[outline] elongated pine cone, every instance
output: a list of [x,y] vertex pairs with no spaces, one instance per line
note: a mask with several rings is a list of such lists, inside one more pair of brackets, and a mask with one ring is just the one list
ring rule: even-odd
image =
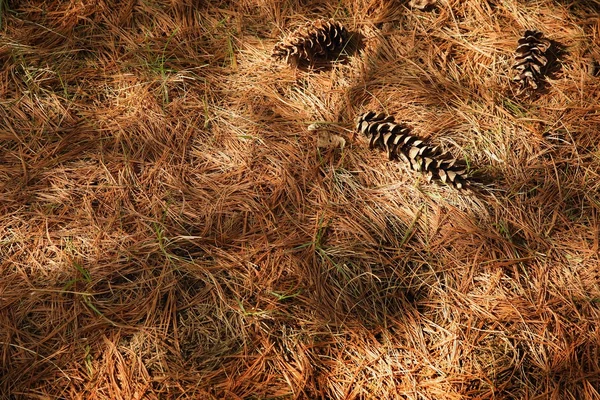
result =
[[319,62],[331,60],[338,56],[341,51],[347,43],[349,35],[347,30],[342,24],[331,19],[327,20],[318,19],[312,22],[308,22],[303,26],[292,33],[275,45],[272,55],[273,58],[284,61],[297,66],[307,64],[312,66]]
[[519,74],[512,79],[521,84],[521,91],[528,88],[537,89],[543,77],[543,70],[546,66],[548,62],[546,52],[551,45],[550,41],[544,38],[543,33],[535,30],[527,30],[522,38],[518,40],[518,45],[515,56],[515,63],[513,67]]
[[356,130],[370,138],[369,147],[371,149],[377,146],[386,150],[390,160],[400,158],[409,163],[412,169],[425,173],[429,181],[436,179],[460,189],[465,188],[468,184],[465,163],[446,153],[441,152],[439,148],[431,146],[415,136],[411,135],[409,127],[394,122],[394,117],[370,111],[356,118]]

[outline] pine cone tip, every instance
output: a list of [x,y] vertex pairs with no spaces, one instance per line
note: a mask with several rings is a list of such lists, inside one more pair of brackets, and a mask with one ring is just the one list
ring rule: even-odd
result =
[[410,1],[409,2],[409,6],[412,8],[416,8],[420,10],[425,10],[429,8],[430,8],[436,4],[436,0],[412,0]]

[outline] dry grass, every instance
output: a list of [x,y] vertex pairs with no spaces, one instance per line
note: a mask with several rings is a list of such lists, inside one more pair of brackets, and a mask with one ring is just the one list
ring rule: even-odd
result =
[[[600,145],[600,80],[589,73],[593,58],[600,55],[599,1],[440,0],[432,11],[409,10],[404,1],[364,0],[318,1],[241,0],[219,1],[155,0],[0,1],[1,20],[0,53],[0,390],[1,398],[200,399],[600,399]],[[387,161],[346,130],[358,114],[370,109],[392,113],[422,135],[464,158],[490,180],[484,191],[463,192],[428,183],[401,163]],[[362,40],[363,47],[326,71],[301,71],[270,61],[270,51],[283,33],[316,17],[337,18]],[[531,97],[516,94],[510,67],[518,36],[533,26],[555,42],[558,58],[542,94]],[[306,127],[323,120],[348,140],[345,149],[317,149],[317,135]]]

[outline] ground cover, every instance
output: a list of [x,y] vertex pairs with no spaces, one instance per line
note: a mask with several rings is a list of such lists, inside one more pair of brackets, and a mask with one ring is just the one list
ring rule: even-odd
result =
[[[600,399],[599,122],[600,3],[593,1],[439,0],[432,9],[412,10],[407,1],[361,0],[320,1],[280,0],[189,1],[185,0],[0,1],[0,393],[2,398],[197,399]],[[370,109],[394,115],[422,137],[463,159],[482,180],[476,191],[431,183],[399,161],[391,161],[352,133],[354,118]],[[271,58],[272,49],[284,34],[316,18],[336,18],[358,42],[329,67],[317,70],[293,68]],[[552,69],[536,94],[519,94],[512,68],[516,46],[526,29],[539,29],[553,44]],[[317,122],[345,140],[345,147],[318,148],[319,131],[306,129]]]

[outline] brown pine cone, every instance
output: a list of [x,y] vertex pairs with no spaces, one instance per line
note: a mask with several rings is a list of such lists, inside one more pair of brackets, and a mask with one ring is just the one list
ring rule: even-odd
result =
[[370,138],[369,148],[379,147],[385,149],[390,160],[400,158],[409,163],[411,169],[425,173],[429,181],[438,180],[451,185],[459,189],[465,188],[468,184],[467,179],[466,164],[447,153],[442,153],[438,147],[433,147],[416,137],[410,134],[410,129],[406,125],[395,123],[393,116],[370,111],[356,118],[356,130]]
[[316,63],[329,61],[336,58],[347,43],[349,35],[347,30],[342,24],[331,19],[327,21],[320,19],[306,24],[292,33],[275,45],[272,55],[272,57],[278,60],[282,60],[295,66],[306,65],[314,66]]
[[436,4],[436,0],[413,0],[409,1],[409,6],[413,8],[416,8],[420,10],[425,10],[435,5]]
[[543,33],[535,30],[527,30],[522,38],[518,40],[518,45],[515,56],[515,63],[513,67],[519,74],[512,79],[521,84],[521,90],[529,88],[534,90],[538,88],[544,76],[544,69],[547,65],[548,61],[546,53],[551,44],[549,40],[545,39]]

